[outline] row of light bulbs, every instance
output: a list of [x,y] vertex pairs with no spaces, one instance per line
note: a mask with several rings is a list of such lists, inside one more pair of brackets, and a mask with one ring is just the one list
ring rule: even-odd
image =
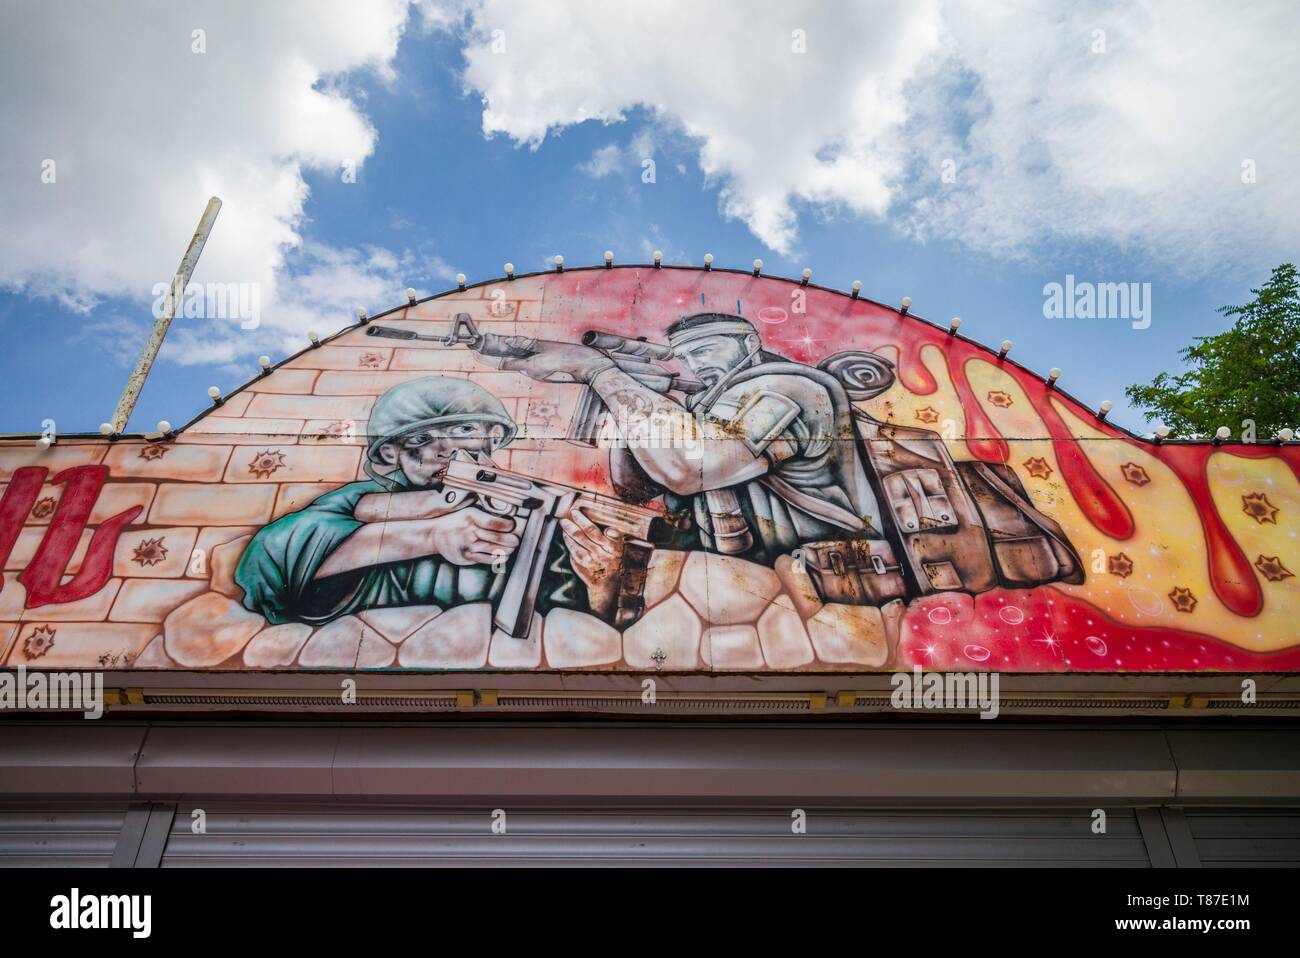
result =
[[[1161,423],[1154,429],[1154,441],[1159,444],[1170,435],[1170,428]],[[218,386],[210,386],[206,391],[216,407],[225,402]],[[1011,339],[1001,341],[997,358],[1000,362],[1007,357],[1014,344]],[[1045,381],[1047,388],[1053,389],[1062,373],[1061,369],[1053,367]],[[1230,427],[1222,426],[1217,429],[1214,440],[1216,444],[1228,440],[1232,434]],[[1111,400],[1103,400],[1095,414],[1104,421],[1113,407]],[[262,377],[271,372],[271,360],[263,354],[258,360]],[[908,316],[913,299],[906,296],[900,300],[899,316]],[[157,431],[166,438],[172,434],[171,423],[162,419],[157,425]],[[962,322],[961,317],[952,317],[947,334],[955,337]],[[1287,428],[1279,430],[1277,438],[1285,442],[1294,440],[1294,430]],[[556,273],[563,273],[565,258],[558,254],[552,258]],[[752,265],[752,276],[759,277],[764,264],[762,258],[755,258]],[[612,250],[605,250],[603,256],[605,269],[613,268],[614,254]],[[851,298],[858,299],[862,288],[861,280],[854,280],[851,285]],[[314,330],[307,333],[311,348],[320,347],[320,336]],[[801,286],[808,286],[812,275],[812,268],[803,268],[801,275]],[[515,279],[515,265],[508,261],[504,266],[506,280]],[[417,303],[417,290],[408,287],[405,291],[409,306]],[[663,253],[658,249],[652,253],[654,268],[662,268]],[[100,434],[109,437],[115,433],[111,423],[103,423],[99,428]],[[366,309],[358,307],[355,312],[361,325],[369,322]],[[703,258],[705,271],[711,271],[714,260],[713,253],[706,253]],[[458,273],[455,278],[460,292],[465,290],[467,278],[464,273]],[[49,437],[43,436],[37,440],[38,447],[47,448],[53,443]]]

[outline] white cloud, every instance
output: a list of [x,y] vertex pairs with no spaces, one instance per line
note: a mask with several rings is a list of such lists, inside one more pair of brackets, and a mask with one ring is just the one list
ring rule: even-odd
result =
[[[302,282],[283,287],[285,257],[299,244],[308,169],[340,174],[344,161],[360,165],[375,147],[375,132],[340,83],[343,74],[367,68],[391,79],[390,64],[407,17],[407,0],[294,2],[216,4],[136,3],[126,6],[96,3],[50,5],[5,3],[0,41],[0,128],[6,132],[0,147],[0,287],[53,296],[87,310],[106,295],[150,301],[153,284],[169,280],[209,195],[220,195],[225,203],[195,276],[196,282],[261,283],[264,323],[297,328],[301,318],[276,304],[302,304]],[[341,255],[353,288],[334,287],[352,303],[369,289],[365,278],[386,275],[388,264]],[[224,331],[206,337],[190,332],[195,344],[209,341],[218,360]],[[56,183],[41,182],[42,162],[55,161]],[[194,30],[203,30],[206,52],[194,53]],[[392,300],[391,287],[377,302]]]
[[[888,139],[907,113],[903,84],[938,45],[938,0],[876,4],[793,3],[780,0],[746,3],[742,14],[734,5],[670,0],[653,4],[566,3],[548,6],[544,12],[516,0],[484,0],[472,9],[473,36],[466,50],[465,84],[485,97],[483,129],[538,147],[550,131],[590,119],[613,124],[638,105],[699,143],[699,166],[720,185],[724,211],[747,222],[758,236],[776,249],[788,250],[795,240],[795,200],[842,205],[858,213],[883,214],[889,201],[888,179],[898,171],[899,154]],[[494,50],[492,31],[504,30],[505,50]],[[797,53],[795,31],[804,30],[807,52]]]
[[612,143],[601,147],[594,151],[590,159],[578,167],[580,171],[593,178],[603,178],[614,172],[622,166],[623,156],[623,150],[621,146]]
[[[1300,14],[1289,0],[1239,4],[1080,2],[1061,7],[1018,0],[970,0],[829,4],[806,0],[750,0],[739,15],[734,5],[666,0],[653,4],[565,3],[538,8],[521,0],[480,0],[469,5],[472,29],[467,39],[465,85],[484,98],[483,129],[538,148],[549,133],[589,120],[616,124],[638,106],[697,143],[699,165],[720,190],[723,209],[778,252],[793,252],[801,203],[872,217],[890,216],[916,236],[955,238],[973,247],[1015,257],[1056,241],[1110,241],[1195,272],[1207,267],[1293,254],[1300,228],[1300,95],[1293,50]],[[621,158],[617,150],[598,150],[587,171],[601,176]],[[1254,160],[1259,181],[1242,184],[1242,162]],[[941,163],[952,158],[957,182],[941,183]],[[806,53],[792,52],[795,30],[805,31]],[[1096,29],[1105,31],[1105,53],[1093,53]],[[504,30],[505,50],[493,50],[492,31]]]
[[[1292,256],[1300,233],[1300,92],[1294,47],[1300,24],[1300,8],[1286,2],[1226,6],[1212,3],[1074,4],[1058,10],[1027,2],[990,8],[953,5],[946,10],[945,25],[953,51],[949,66],[975,81],[962,106],[975,119],[964,142],[942,127],[942,111],[952,106],[931,95],[917,137],[934,148],[922,159],[931,182],[938,181],[941,156],[954,158],[959,176],[953,187],[914,191],[909,225],[923,236],[956,235],[981,248],[1017,256],[1041,240],[1103,241],[1166,261],[1189,273]],[[1243,162],[1254,160],[1258,182],[1242,183]]]
[[[278,355],[292,354],[305,347],[309,330],[324,337],[355,321],[355,308],[376,304],[392,306],[415,274],[451,282],[458,270],[436,255],[421,255],[407,249],[400,254],[378,247],[344,249],[307,241],[290,253],[288,266],[279,277],[274,317],[262,316],[264,323],[250,330],[234,322],[212,322],[201,319],[178,319],[170,329],[167,344],[169,359],[182,365],[232,362],[239,357],[263,353]],[[416,286],[417,295],[426,295],[429,291]]]
[[[464,84],[483,98],[482,129],[536,148],[563,127],[591,120],[614,125],[639,108],[655,119],[582,164],[589,176],[637,175],[645,157],[676,165],[692,151],[725,210],[778,252],[796,250],[800,209],[891,219],[919,238],[949,237],[1001,255],[1016,256],[1060,242],[1114,242],[1192,271],[1292,257],[1300,237],[1300,91],[1291,49],[1300,17],[1290,0],[1261,0],[1248,5],[1080,2],[1049,12],[1026,0],[899,0],[846,4],[793,0],[750,0],[744,5],[666,0],[654,4],[562,3],[540,7],[520,0],[417,0],[425,28],[465,32]],[[0,219],[0,285],[89,309],[106,296],[151,302],[153,284],[167,280],[209,194],[226,201],[195,278],[203,282],[261,284],[263,330],[177,328],[168,343],[181,359],[242,354],[255,338],[293,336],[360,303],[385,303],[414,276],[449,278],[455,270],[424,251],[301,249],[307,170],[337,175],[346,160],[360,165],[376,147],[376,136],[346,82],[359,69],[387,78],[408,13],[408,0],[235,2],[197,6],[169,3],[36,5],[0,0]],[[954,160],[957,182],[940,182],[941,162]],[[56,163],[57,183],[40,181],[46,159]],[[195,29],[205,30],[206,53],[191,52]],[[1240,182],[1245,160],[1254,161],[1257,183]],[[1105,30],[1106,53],[1091,52],[1095,30]],[[635,244],[667,245],[641,231]]]
[[[609,143],[594,150],[589,160],[578,165],[579,171],[595,179],[603,178],[617,172],[635,169],[636,178],[639,183],[649,170],[647,162],[655,159],[658,146],[652,127],[641,127],[625,146],[615,143]],[[679,172],[684,173],[685,169],[679,165]]]

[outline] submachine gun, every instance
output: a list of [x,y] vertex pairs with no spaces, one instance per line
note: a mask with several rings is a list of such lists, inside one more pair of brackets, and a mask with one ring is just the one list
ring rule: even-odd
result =
[[[674,519],[661,512],[631,505],[610,497],[509,471],[459,452],[453,455],[431,503],[425,490],[367,495],[357,504],[356,515],[376,519],[429,519],[471,506],[513,520],[521,541],[507,570],[497,572],[502,581],[491,590],[495,601],[493,625],[515,639],[528,637],[541,581],[559,520],[579,511],[603,530],[616,530],[622,535],[624,546],[615,623],[621,628],[634,622],[644,608],[644,586],[649,557],[656,545],[669,542],[675,531]],[[393,497],[410,497],[411,502],[392,506]]]
[[[614,624],[620,629],[634,623],[644,609],[644,589],[650,556],[655,546],[669,543],[683,520],[659,511],[631,505],[618,499],[500,469],[457,453],[449,462],[436,506],[417,509],[418,514],[385,515],[389,518],[429,518],[472,505],[514,520],[521,541],[501,584],[495,588],[494,626],[515,638],[528,637],[539,589],[559,519],[577,510],[603,530],[617,530],[623,537],[623,561],[616,573],[619,589]],[[681,378],[654,362],[672,357],[668,346],[591,331],[583,335],[584,344],[601,350],[629,375],[656,391],[698,392],[705,388],[702,383]],[[431,341],[445,347],[465,346],[488,358],[525,358],[534,352],[536,338],[480,332],[469,314],[458,313],[446,337],[375,325],[368,326],[366,335],[391,339]],[[594,391],[585,385],[566,438],[574,442],[595,447],[605,407]],[[358,508],[359,514],[369,509],[364,498]]]

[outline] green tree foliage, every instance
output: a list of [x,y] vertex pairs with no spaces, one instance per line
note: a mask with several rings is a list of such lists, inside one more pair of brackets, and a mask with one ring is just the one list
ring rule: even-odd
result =
[[1256,297],[1246,305],[1223,307],[1218,311],[1234,319],[1233,327],[1217,335],[1197,338],[1179,353],[1191,368],[1175,377],[1162,372],[1147,385],[1133,385],[1126,388],[1128,399],[1141,408],[1147,421],[1161,419],[1178,438],[1210,437],[1219,426],[1228,426],[1238,435],[1244,420],[1252,420],[1260,440],[1272,437],[1281,427],[1295,428],[1300,421],[1300,283],[1295,265],[1288,263],[1276,267],[1264,287],[1252,290]]

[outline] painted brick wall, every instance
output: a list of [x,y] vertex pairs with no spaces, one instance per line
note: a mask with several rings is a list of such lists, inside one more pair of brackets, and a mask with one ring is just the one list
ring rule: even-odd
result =
[[[593,616],[562,609],[537,618],[527,640],[494,633],[487,603],[369,610],[316,628],[298,623],[274,626],[245,608],[232,574],[246,543],[261,526],[342,485],[361,478],[369,410],[395,384],[431,374],[474,380],[498,397],[519,426],[517,439],[494,457],[505,468],[611,495],[607,452],[562,441],[579,386],[542,383],[487,365],[466,349],[372,337],[357,326],[258,379],[169,442],[64,440],[45,452],[19,441],[0,443],[0,493],[22,468],[46,468],[46,480],[13,538],[0,591],[0,660],[9,666],[261,669],[582,669],[792,671],[910,667],[1061,671],[1297,668],[1299,459],[1295,448],[1157,448],[1126,436],[1016,367],[879,305],[783,281],[725,272],[629,269],[584,271],[499,282],[396,311],[376,321],[388,327],[443,335],[457,312],[469,313],[482,331],[574,341],[590,327],[659,340],[680,314],[712,308],[755,318],[768,349],[808,364],[842,348],[870,349],[896,363],[897,385],[863,407],[879,420],[943,431],[954,458],[1009,462],[1037,507],[1060,523],[1089,567],[1084,585],[946,593],[877,607],[823,603],[799,565],[786,557],[772,568],[701,552],[657,552],[652,562],[644,617],[622,633]],[[74,466],[106,466],[109,475],[62,575],[65,584],[79,573],[97,527],[127,509],[141,509],[116,540],[105,585],[85,598],[30,608],[21,575],[37,555],[66,487],[50,480]]]

